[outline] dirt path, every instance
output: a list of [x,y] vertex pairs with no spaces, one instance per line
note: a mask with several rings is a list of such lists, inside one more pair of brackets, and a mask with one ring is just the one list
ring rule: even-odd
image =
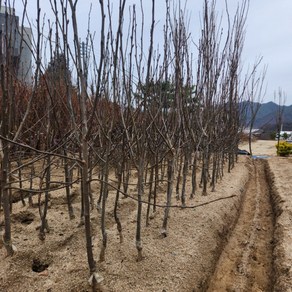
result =
[[269,188],[267,182],[265,168],[266,161],[260,160],[254,160],[253,169],[250,181],[248,185],[244,199],[240,216],[237,223],[225,248],[221,255],[216,269],[210,283],[208,291],[272,291],[272,284],[273,232],[273,215],[270,200]]

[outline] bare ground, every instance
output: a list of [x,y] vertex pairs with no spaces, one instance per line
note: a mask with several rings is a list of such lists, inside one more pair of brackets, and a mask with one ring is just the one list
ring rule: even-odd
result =
[[[119,210],[123,227],[124,241],[121,245],[112,214],[114,192],[110,193],[107,211],[109,216],[107,221],[108,243],[105,263],[96,262],[100,273],[104,278],[101,291],[206,291],[209,286],[209,291],[291,291],[292,283],[291,266],[292,262],[291,227],[292,216],[291,195],[289,184],[292,159],[274,157],[275,149],[273,141],[259,141],[254,144],[254,152],[260,154],[274,155],[266,161],[254,161],[246,157],[241,157],[239,162],[231,174],[226,173],[222,181],[218,184],[215,192],[203,197],[198,193],[195,199],[186,201],[187,206],[192,206],[209,203],[200,207],[185,209],[178,208],[171,210],[168,238],[161,238],[160,233],[163,211],[160,207],[148,227],[144,227],[142,236],[144,260],[136,263],[135,235],[136,203],[128,198],[122,199]],[[36,229],[39,224],[39,217],[37,208],[22,207],[18,202],[13,208],[13,242],[19,251],[11,258],[5,258],[5,248],[0,249],[0,291],[90,291],[83,227],[78,227],[80,210],[79,196],[75,197],[74,204],[76,219],[69,220],[63,193],[54,192],[52,196],[51,205],[48,215],[50,230],[43,243],[39,239]],[[95,209],[92,214],[94,254],[97,262],[102,238],[99,230],[99,214]],[[3,219],[3,214],[0,210],[0,223]],[[269,193],[272,199],[272,210],[269,198]],[[166,201],[162,196],[160,203]],[[162,187],[161,196],[165,194]]]
[[249,181],[247,187],[238,221],[225,248],[222,253],[220,259],[217,264],[216,270],[211,280],[208,291],[272,291],[273,283],[273,214],[270,199],[269,187],[267,183],[265,168],[266,161],[256,159],[253,163],[253,170]]

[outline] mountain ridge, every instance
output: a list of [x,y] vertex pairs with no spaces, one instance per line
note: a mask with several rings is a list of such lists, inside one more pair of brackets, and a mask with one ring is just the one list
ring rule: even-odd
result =
[[252,109],[256,109],[259,105],[260,106],[255,119],[253,128],[265,129],[264,130],[276,131],[277,127],[277,114],[279,110],[283,110],[282,121],[282,129],[287,131],[292,129],[292,105],[286,106],[284,105],[279,107],[279,105],[271,101],[269,102],[260,104],[256,102],[244,102],[240,103],[240,109],[244,109],[245,115],[246,126],[248,126],[250,122],[252,115]]

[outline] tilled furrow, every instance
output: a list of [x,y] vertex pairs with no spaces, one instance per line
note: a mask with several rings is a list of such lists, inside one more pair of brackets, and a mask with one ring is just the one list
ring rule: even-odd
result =
[[265,161],[254,161],[254,168],[246,191],[238,221],[223,251],[219,260],[214,274],[210,282],[208,291],[272,291],[272,270],[273,216],[270,201],[270,196],[265,171]]

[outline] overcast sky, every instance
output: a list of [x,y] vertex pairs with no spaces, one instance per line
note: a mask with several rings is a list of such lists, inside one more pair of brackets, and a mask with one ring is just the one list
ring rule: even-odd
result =
[[[262,65],[267,65],[268,69],[266,77],[267,90],[264,102],[274,101],[274,94],[280,87],[286,94],[286,105],[292,105],[292,0],[250,0],[250,4],[246,28],[247,30],[242,61],[245,67],[252,66],[258,57],[263,57]],[[92,20],[92,29],[94,29],[95,19],[99,23],[98,19],[99,15],[97,10],[98,6],[98,1],[84,0],[79,0],[78,4],[79,26],[80,32],[86,34],[87,24],[87,19],[90,3],[93,3]],[[191,15],[191,21],[194,31],[200,26],[199,20],[203,5],[203,0],[188,0],[187,7]],[[164,0],[156,0],[156,17],[157,21],[164,17]],[[28,11],[31,21],[34,22],[36,11],[36,0],[28,0]],[[49,0],[40,0],[41,8],[50,18],[50,7]],[[15,0],[15,6],[16,14],[21,15],[22,11],[22,0]],[[150,13],[151,0],[142,0],[146,14]],[[238,2],[235,0],[227,0],[231,13],[234,12]],[[220,13],[225,7],[225,0],[217,0],[217,8]],[[128,4],[136,3],[139,6],[140,0],[128,0]],[[118,5],[118,0],[112,1]],[[2,5],[6,2],[2,0]],[[157,31],[157,35],[162,32]],[[182,0],[183,3],[187,2]]]

